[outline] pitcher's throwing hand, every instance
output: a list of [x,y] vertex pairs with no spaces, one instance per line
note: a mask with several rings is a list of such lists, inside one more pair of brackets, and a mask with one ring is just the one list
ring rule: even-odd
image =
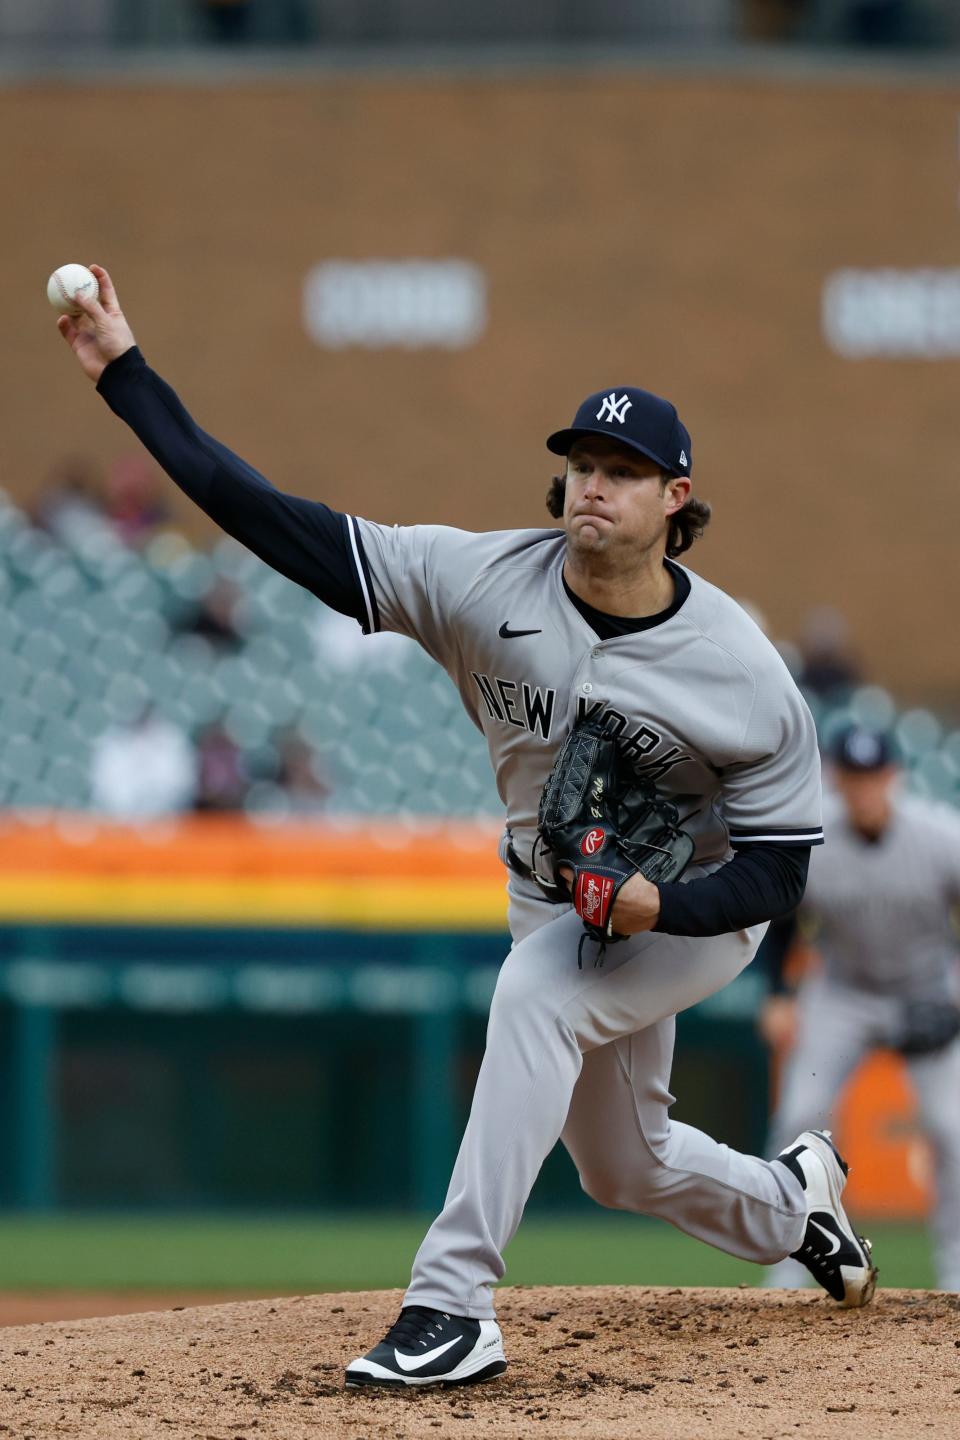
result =
[[93,263],[89,268],[97,280],[99,287],[99,299],[88,299],[79,291],[74,297],[74,303],[82,313],[77,316],[62,315],[57,322],[59,331],[76,356],[84,372],[96,384],[107,365],[135,346],[136,341],[119,305],[114,285],[108,273],[102,266]]

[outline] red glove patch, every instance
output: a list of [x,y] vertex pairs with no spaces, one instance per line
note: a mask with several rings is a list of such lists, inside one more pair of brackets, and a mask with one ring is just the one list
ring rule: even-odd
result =
[[587,871],[580,871],[577,878],[574,896],[574,907],[577,913],[587,924],[606,929],[614,890],[614,879]]

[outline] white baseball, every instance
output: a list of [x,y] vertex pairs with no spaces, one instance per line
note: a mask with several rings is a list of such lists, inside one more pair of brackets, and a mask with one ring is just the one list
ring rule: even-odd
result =
[[79,264],[66,264],[57,268],[50,277],[47,286],[47,296],[50,303],[59,313],[75,317],[82,312],[75,302],[75,297],[79,294],[89,299],[96,300],[99,296],[99,287],[97,279],[86,266]]

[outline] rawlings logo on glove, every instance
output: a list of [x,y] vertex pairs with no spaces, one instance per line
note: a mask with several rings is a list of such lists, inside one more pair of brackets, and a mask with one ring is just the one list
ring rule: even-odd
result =
[[614,883],[612,879],[603,877],[590,872],[583,871],[576,879],[574,897],[574,906],[586,925],[602,928],[606,925],[608,913],[613,899]]
[[[552,890],[571,900],[590,937],[607,943],[625,938],[613,930],[610,916],[619,890],[632,875],[639,873],[653,883],[677,880],[694,854],[694,840],[680,827],[677,808],[658,794],[652,783],[638,778],[627,760],[621,755],[616,740],[598,719],[585,719],[574,727],[559,754],[541,795],[538,817],[539,842],[552,856],[556,880]],[[561,865],[573,871],[572,891],[560,874]]]

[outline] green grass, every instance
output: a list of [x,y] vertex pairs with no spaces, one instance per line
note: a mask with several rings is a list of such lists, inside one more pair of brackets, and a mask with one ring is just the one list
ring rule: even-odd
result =
[[[430,1218],[411,1216],[234,1217],[212,1216],[144,1217],[99,1215],[71,1217],[0,1217],[0,1290],[80,1290],[179,1289],[285,1293],[391,1288],[406,1285],[412,1258]],[[527,1220],[508,1251],[506,1284],[634,1284],[723,1286],[758,1283],[761,1270],[690,1239],[663,1223],[598,1212],[597,1216]],[[926,1288],[934,1282],[926,1231],[914,1225],[885,1223],[869,1226],[884,1285]]]

